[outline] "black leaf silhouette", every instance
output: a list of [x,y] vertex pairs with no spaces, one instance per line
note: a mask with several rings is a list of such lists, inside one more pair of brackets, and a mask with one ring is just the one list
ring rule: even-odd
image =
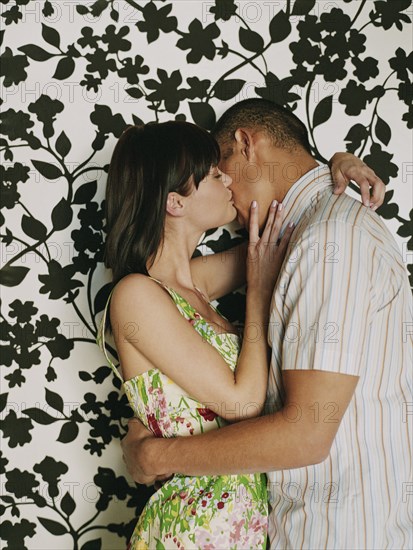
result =
[[0,285],[11,287],[19,285],[23,280],[27,274],[29,270],[29,268],[21,266],[15,266],[5,265],[0,271]]
[[208,130],[211,130],[215,124],[216,120],[215,112],[211,106],[207,103],[202,103],[190,102],[189,105],[192,117],[195,123],[204,128]]
[[69,226],[72,220],[73,216],[73,212],[71,206],[65,198],[62,198],[57,205],[53,208],[51,216],[52,218],[53,229],[56,231],[62,230]]
[[382,118],[378,117],[377,116],[377,120],[375,128],[375,133],[377,137],[380,141],[386,145],[388,145],[389,142],[391,137],[391,131],[390,127]]
[[72,146],[70,141],[65,132],[63,130],[60,135],[58,137],[56,141],[56,150],[59,155],[63,158],[67,156],[70,151]]
[[66,527],[58,522],[54,520],[49,519],[38,516],[39,521],[47,531],[56,536],[64,535],[64,534],[68,533],[68,531]]
[[253,52],[258,52],[263,49],[264,45],[264,41],[260,34],[254,31],[240,27],[239,34],[239,40],[241,45],[246,49]]
[[110,16],[113,20],[117,22],[119,19],[119,13],[116,9],[112,9],[110,12]]
[[345,138],[345,141],[348,141],[347,150],[353,153],[361,146],[361,143],[369,136],[368,130],[365,125],[364,125],[358,123],[351,127]]
[[95,540],[88,541],[82,545],[82,546],[80,550],[101,550],[102,546],[102,540],[100,539],[93,539]]
[[409,219],[404,221],[400,227],[399,228],[397,232],[401,237],[405,238],[409,237],[409,239],[407,243],[407,246],[408,250],[413,250],[413,208],[410,212]]
[[51,407],[59,412],[63,413],[64,402],[63,401],[62,397],[58,394],[46,388],[45,389],[45,393],[46,401]]
[[108,283],[101,287],[100,289],[97,293],[94,300],[94,313],[95,315],[104,309],[110,292],[113,286],[112,283]]
[[60,36],[57,30],[42,23],[42,36],[46,42],[58,48],[60,47]]
[[69,78],[73,74],[75,67],[75,63],[72,57],[63,57],[58,63],[53,77],[59,80],[63,80]]
[[314,111],[313,120],[313,126],[314,128],[319,125],[324,123],[331,117],[332,111],[332,102],[333,96],[327,96],[320,101],[317,105]]
[[26,234],[32,238],[40,241],[44,240],[47,234],[47,229],[45,225],[41,222],[32,217],[28,216],[24,214],[22,217],[21,227]]
[[66,492],[62,499],[60,503],[60,506],[63,512],[68,516],[72,515],[74,511],[76,508],[76,504],[69,492]]
[[292,12],[292,15],[298,15],[296,16],[306,15],[312,10],[315,5],[315,0],[295,0]]
[[270,23],[269,29],[272,43],[274,43],[283,41],[291,32],[291,24],[287,15],[284,11],[280,11],[273,17]]
[[56,179],[62,176],[61,170],[56,165],[42,161],[38,160],[30,160],[38,172],[47,179],[52,180]]
[[96,193],[97,189],[97,182],[98,181],[94,180],[81,185],[76,191],[73,200],[73,204],[84,204],[90,202]]
[[221,100],[225,101],[232,98],[239,93],[245,84],[245,80],[235,79],[230,79],[226,80],[222,80],[218,82],[214,87],[215,97]]
[[35,422],[42,425],[48,425],[53,423],[57,421],[57,419],[53,417],[41,409],[37,408],[29,408],[22,411],[22,412]]
[[138,99],[142,97],[143,96],[143,92],[138,88],[134,87],[136,88],[130,88],[126,89],[127,94],[132,97],[136,99]]
[[42,48],[33,44],[29,44],[18,48],[18,49],[30,58],[36,61],[45,61],[53,57],[55,54],[48,52]]
[[8,393],[3,393],[1,394],[0,395],[0,413],[3,411],[7,404],[7,399]]
[[57,441],[59,441],[63,443],[69,443],[75,439],[77,437],[79,430],[78,426],[76,422],[69,421],[69,422],[64,423],[62,427],[59,435],[57,439]]

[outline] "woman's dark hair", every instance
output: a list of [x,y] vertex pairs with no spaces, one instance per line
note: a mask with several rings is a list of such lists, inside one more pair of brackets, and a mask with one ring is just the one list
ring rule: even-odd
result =
[[180,121],[171,121],[160,123],[153,122],[140,126],[129,126],[123,133],[116,144],[110,163],[107,182],[105,201],[106,230],[107,234],[104,255],[104,265],[112,270],[112,286],[129,273],[142,273],[148,275],[147,267],[152,264],[156,252],[163,241],[168,193],[173,192],[186,196],[205,178],[212,166],[216,166],[220,159],[220,151],[216,140],[205,130],[192,123]]

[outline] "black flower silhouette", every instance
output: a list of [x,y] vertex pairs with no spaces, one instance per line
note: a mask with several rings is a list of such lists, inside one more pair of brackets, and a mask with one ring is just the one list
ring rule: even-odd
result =
[[48,484],[48,492],[50,497],[54,497],[58,496],[59,492],[58,483],[60,481],[60,477],[68,472],[68,466],[62,462],[56,461],[53,457],[47,456],[39,463],[34,465],[33,470],[41,475],[42,479]]
[[364,82],[371,78],[376,76],[379,74],[378,65],[378,61],[372,57],[368,57],[362,60],[356,57],[351,60],[355,67],[354,75],[362,82]]
[[130,29],[126,26],[121,27],[117,33],[115,25],[109,25],[102,36],[102,42],[108,44],[108,52],[113,53],[120,51],[128,51],[131,46],[131,42],[123,38],[129,34]]
[[147,74],[149,71],[149,67],[143,64],[144,60],[142,56],[136,55],[134,59],[130,58],[123,59],[123,66],[118,72],[118,76],[126,78],[128,83],[133,84],[139,84],[139,74]]
[[378,174],[380,176],[384,183],[388,183],[391,176],[392,177],[397,177],[398,171],[399,170],[397,165],[391,162],[394,155],[387,152],[382,149],[381,145],[377,143],[373,143],[370,148],[370,152],[368,155],[364,156],[363,160],[370,166],[374,167]]
[[172,4],[167,5],[159,9],[154,2],[148,2],[142,9],[142,13],[144,20],[137,23],[136,25],[141,32],[147,33],[147,41],[150,43],[158,39],[161,30],[166,33],[173,31],[177,28],[177,21],[176,17],[168,16],[172,9]]
[[86,67],[87,70],[91,72],[98,72],[100,76],[103,80],[107,77],[110,71],[115,72],[117,68],[115,60],[107,58],[109,52],[102,49],[97,49],[90,53],[86,54],[85,57],[89,63]]
[[10,303],[9,308],[10,306],[10,311],[9,316],[15,318],[16,318],[17,322],[22,323],[26,323],[31,321],[32,317],[38,312],[38,308],[34,307],[34,302],[30,301],[27,301],[23,303],[17,299]]
[[395,57],[391,58],[389,62],[391,68],[396,71],[397,76],[400,80],[404,81],[408,80],[408,71],[413,72],[413,52],[411,52],[408,57],[405,52],[402,48],[398,48],[395,53]]
[[215,57],[216,47],[213,41],[216,38],[220,35],[220,31],[216,24],[212,23],[203,29],[202,24],[198,19],[194,19],[188,27],[189,33],[185,33],[178,41],[176,45],[181,49],[184,50],[190,49],[191,50],[187,55],[187,61],[190,63],[198,63],[204,55],[208,59],[212,60]]
[[81,30],[82,37],[77,40],[77,43],[84,48],[88,46],[93,49],[95,49],[98,47],[98,43],[101,39],[100,37],[93,34],[93,29],[90,27],[83,27]]
[[237,10],[237,6],[235,5],[234,0],[215,0],[215,6],[210,8],[210,12],[215,14],[215,20],[221,19],[225,21],[229,20],[232,16],[236,14]]
[[33,474],[27,471],[21,471],[16,468],[11,470],[6,473],[7,483],[6,481],[5,487],[7,491],[13,494],[18,498],[26,497],[30,497],[34,491],[34,489],[38,487],[39,483]]
[[71,278],[76,274],[72,264],[63,267],[55,260],[51,260],[48,264],[48,269],[49,273],[46,275],[38,275],[39,280],[44,284],[38,291],[43,294],[49,293],[49,299],[58,299],[64,296],[69,291],[79,287],[84,286],[81,281]]
[[25,69],[29,64],[26,55],[18,55],[14,56],[10,48],[8,46],[0,57],[0,76],[4,76],[4,86],[9,87],[14,84],[18,84],[28,78]]
[[381,26],[386,30],[390,29],[394,24],[399,30],[403,30],[403,22],[410,23],[411,21],[408,15],[401,12],[407,9],[411,6],[410,0],[393,0],[390,2],[383,0],[378,0],[374,2],[375,11],[370,11],[370,17],[374,26]]
[[146,97],[150,101],[155,101],[164,102],[166,110],[171,113],[174,113],[178,110],[180,101],[184,98],[185,94],[184,90],[180,90],[179,87],[182,82],[182,77],[179,70],[173,71],[169,77],[164,69],[158,69],[157,73],[159,80],[159,82],[153,79],[149,79],[145,81],[146,88],[155,90]]
[[32,113],[36,114],[38,120],[43,123],[43,133],[46,138],[51,138],[54,134],[54,130],[53,125],[56,119],[56,115],[64,110],[64,106],[58,99],[52,100],[49,96],[42,94],[35,102],[30,104],[28,109]]

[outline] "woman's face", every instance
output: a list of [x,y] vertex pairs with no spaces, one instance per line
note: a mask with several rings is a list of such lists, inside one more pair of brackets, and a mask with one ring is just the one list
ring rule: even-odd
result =
[[222,172],[217,166],[213,166],[205,178],[200,183],[198,187],[190,195],[191,199],[190,210],[193,221],[200,229],[205,230],[221,226],[230,222],[236,218],[237,213],[232,200],[232,193],[228,188],[232,182],[232,178],[228,175]]

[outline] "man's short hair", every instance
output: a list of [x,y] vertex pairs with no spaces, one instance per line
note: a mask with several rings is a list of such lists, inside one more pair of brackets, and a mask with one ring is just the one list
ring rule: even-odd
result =
[[235,131],[239,128],[245,128],[257,130],[261,129],[266,132],[271,139],[274,146],[285,149],[294,151],[298,148],[302,148],[310,154],[312,154],[306,126],[291,111],[272,101],[258,98],[251,98],[239,102],[230,107],[220,118],[213,129],[212,134],[219,143],[222,149],[226,147],[230,148],[235,139]]

